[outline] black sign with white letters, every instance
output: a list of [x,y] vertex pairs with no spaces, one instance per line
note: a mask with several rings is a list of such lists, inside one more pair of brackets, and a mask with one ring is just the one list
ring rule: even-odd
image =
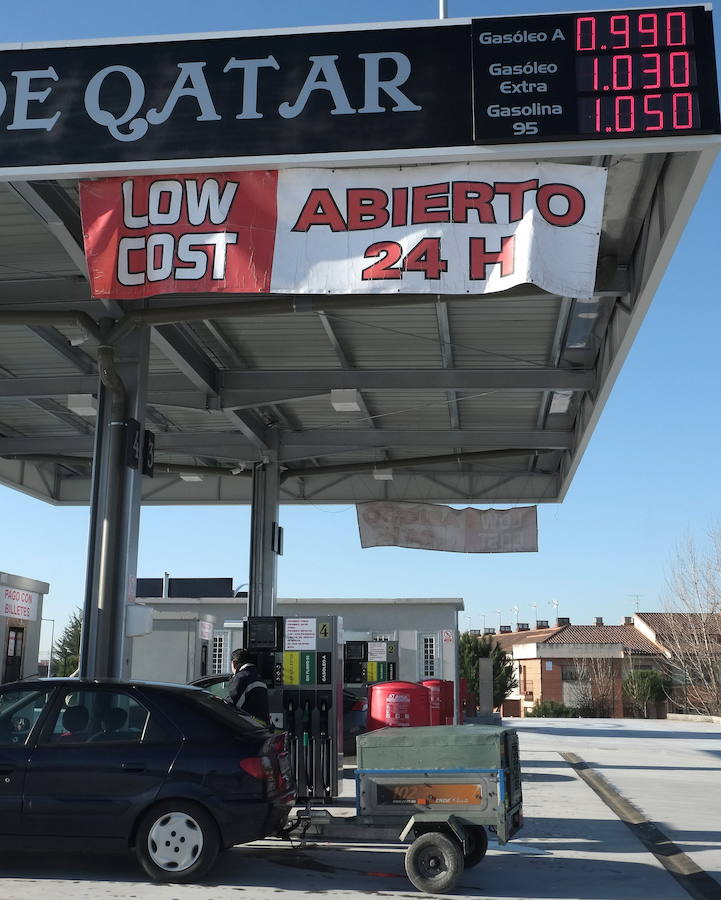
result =
[[702,5],[617,11],[474,19],[472,23],[239,36],[0,51],[0,171],[64,165],[83,175],[117,162],[142,169],[145,163],[184,160],[214,160],[232,168],[233,160],[306,155],[466,146],[520,141],[575,140],[702,134],[720,130],[711,11]]
[[0,167],[261,156],[459,145],[471,142],[470,30],[466,25],[243,37],[3,51],[0,56]]

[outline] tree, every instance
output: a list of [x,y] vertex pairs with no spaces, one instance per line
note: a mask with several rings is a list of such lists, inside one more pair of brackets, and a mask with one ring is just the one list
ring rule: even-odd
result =
[[477,636],[467,632],[462,632],[459,638],[459,651],[460,675],[466,680],[469,693],[477,696],[478,690],[478,661],[481,657],[480,642]]
[[560,701],[549,699],[536,701],[533,708],[525,714],[528,717],[560,717],[565,718],[574,716],[575,712]]
[[506,698],[517,686],[517,681],[514,672],[512,659],[501,649],[500,645],[489,636],[477,637],[469,632],[465,632],[460,635],[459,644],[460,668],[461,676],[467,680],[469,691],[477,696],[478,690],[478,662],[480,658],[490,656],[492,660],[493,676],[493,703],[495,707],[500,706]]
[[613,659],[606,657],[581,657],[573,659],[573,666],[576,676],[573,692],[573,706],[582,717],[611,717],[614,707],[614,697],[616,682],[616,673]]
[[78,668],[82,622],[80,609],[79,608],[71,614],[69,621],[55,645],[52,655],[52,661],[51,665],[53,674],[61,677],[70,675]]
[[707,544],[700,549],[691,537],[678,547],[667,582],[664,623],[656,639],[669,651],[672,687],[669,696],[676,707],[693,713],[705,715],[721,715],[721,528],[717,527],[711,530]]
[[666,697],[666,686],[663,676],[658,670],[650,669],[637,669],[631,671],[623,681],[623,689],[630,702],[635,714],[643,719],[648,718],[648,712],[649,704],[663,701]]

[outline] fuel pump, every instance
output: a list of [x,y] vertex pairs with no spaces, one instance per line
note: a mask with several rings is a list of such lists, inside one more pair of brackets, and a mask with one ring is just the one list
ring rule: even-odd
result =
[[350,640],[344,644],[344,684],[346,689],[363,697],[367,696],[367,689],[369,685],[380,682],[398,680],[398,662],[399,658],[398,641],[388,641]]
[[291,759],[300,799],[329,801],[338,796],[342,778],[343,716],[343,695],[342,620],[335,616],[317,617],[249,617],[244,624],[244,648],[256,653],[259,668],[269,687],[269,709],[273,724],[289,733]]

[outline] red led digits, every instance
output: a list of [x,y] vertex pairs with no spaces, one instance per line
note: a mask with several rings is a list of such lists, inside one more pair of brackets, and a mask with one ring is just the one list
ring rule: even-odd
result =
[[646,90],[654,90],[661,87],[661,55],[657,53],[642,54],[643,66],[641,70],[642,81],[641,87]]
[[630,46],[630,15],[613,15],[610,20],[610,33],[613,37],[612,49],[628,49]]
[[691,55],[688,51],[624,54],[580,57],[577,64],[577,88],[579,92],[632,91],[646,91],[665,90],[694,87],[696,83],[695,70]]
[[690,54],[684,50],[670,53],[670,62],[669,83],[671,87],[688,87],[690,84]]
[[629,55],[621,55],[612,57],[612,86],[613,90],[630,90],[633,88],[632,63],[632,57]]
[[642,47],[654,47],[658,46],[658,14],[641,14],[638,18],[638,29],[639,35],[642,39],[640,45]]
[[694,127],[694,120],[693,109],[694,103],[692,95],[689,93],[672,94],[672,120],[674,129],[689,129]]
[[605,95],[579,100],[580,132],[602,135],[683,131],[699,127],[698,99],[690,92]]
[[576,52],[600,52],[629,49],[686,46],[690,41],[690,35],[688,15],[685,11],[624,14],[579,16],[576,20]]
[[580,95],[578,108],[581,132],[599,135],[616,135],[682,131],[698,128],[700,123],[696,65],[693,48],[692,18],[683,10],[661,10],[656,12],[642,11],[637,12],[579,15],[575,21],[577,89]]
[[672,12],[667,14],[666,19],[666,42],[668,46],[674,46],[685,45],[687,42],[687,35],[686,12]]
[[645,130],[649,132],[663,130],[664,126],[663,103],[663,97],[659,94],[648,94],[643,97],[644,103],[643,110],[646,122]]
[[593,16],[589,17],[578,17],[576,25],[576,51],[594,51],[596,48],[596,17]]

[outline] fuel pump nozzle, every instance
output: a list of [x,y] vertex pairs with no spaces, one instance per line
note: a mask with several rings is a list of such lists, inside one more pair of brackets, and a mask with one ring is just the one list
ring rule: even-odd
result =
[[302,726],[302,740],[304,759],[304,771],[308,797],[313,796],[314,792],[313,760],[314,754],[314,744],[312,732],[311,701],[307,698],[303,701]]
[[319,703],[319,721],[320,743],[320,763],[323,793],[325,799],[330,799],[332,795],[331,774],[331,764],[332,744],[329,733],[329,704],[327,696],[321,696]]
[[300,767],[299,766],[299,738],[296,720],[296,712],[298,705],[295,695],[291,692],[287,692],[284,697],[284,706],[287,712],[287,729],[290,740],[290,753],[291,767],[294,774],[296,785],[299,784]]

